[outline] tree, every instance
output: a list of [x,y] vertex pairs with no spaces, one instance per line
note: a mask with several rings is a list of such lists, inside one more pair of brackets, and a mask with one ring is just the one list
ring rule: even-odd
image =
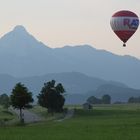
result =
[[10,105],[10,100],[8,95],[7,94],[3,94],[1,95],[0,96],[0,106],[1,104],[4,108],[8,109],[8,108]]
[[110,95],[106,95],[108,94],[102,96],[102,103],[105,104],[110,104],[111,103],[111,99]]
[[131,97],[128,99],[128,103],[140,103],[140,97]]
[[130,97],[128,100],[128,103],[135,103],[135,98],[134,97]]
[[51,80],[53,81],[50,81],[46,83],[44,83],[44,86],[43,86],[41,91],[39,95],[37,96],[39,105],[40,105],[47,108],[48,110],[48,112],[52,113],[57,112],[61,112],[63,111],[63,107],[65,100],[64,95],[63,97],[63,92],[64,94],[65,90],[62,84],[60,83],[59,82],[56,86],[55,84],[55,80]]
[[94,97],[96,96],[92,96],[88,98],[87,101],[88,103],[93,104],[101,104],[102,102],[102,100],[98,98]]
[[11,103],[13,107],[20,110],[20,121],[23,122],[24,122],[23,113],[22,114],[22,109],[26,108],[30,108],[32,106],[29,104],[33,102],[32,93],[28,91],[28,90],[23,84],[19,83],[18,82],[12,91],[12,93],[10,97],[11,97]]

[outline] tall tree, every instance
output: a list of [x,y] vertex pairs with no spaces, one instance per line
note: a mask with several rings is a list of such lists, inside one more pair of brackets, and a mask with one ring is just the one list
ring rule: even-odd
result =
[[64,94],[65,90],[62,84],[60,83],[59,82],[56,86],[55,84],[55,80],[51,80],[53,81],[50,81],[46,83],[44,83],[44,86],[43,86],[41,91],[39,95],[37,96],[38,100],[38,103],[42,106],[47,108],[49,113],[50,111],[51,113],[56,112],[61,112],[63,111],[63,107],[65,100],[64,95],[63,97],[63,92]]
[[106,94],[107,95],[103,95],[102,98],[102,103],[105,104],[110,104],[111,102],[111,96]]
[[23,113],[22,114],[22,109],[26,108],[30,108],[32,106],[29,104],[33,102],[32,93],[28,91],[27,87],[26,87],[22,84],[21,83],[17,83],[13,90],[12,89],[12,93],[10,97],[11,97],[11,103],[13,107],[20,110],[20,121],[23,122],[24,122]]

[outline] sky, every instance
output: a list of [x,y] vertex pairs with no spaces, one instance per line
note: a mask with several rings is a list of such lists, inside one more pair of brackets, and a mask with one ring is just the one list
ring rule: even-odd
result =
[[140,18],[140,10],[139,8],[140,4],[140,0],[0,0],[0,18],[1,16],[0,24],[0,38],[6,33],[10,31],[17,25],[23,25],[28,31],[40,41],[44,42],[48,46],[54,48],[62,47],[66,45],[82,45],[87,44],[91,45],[96,48],[105,50],[121,55],[131,55],[140,58],[140,28],[128,42],[126,47],[122,47],[122,43],[113,32],[110,26],[110,19],[113,14],[118,11],[123,10],[129,10],[135,12]]

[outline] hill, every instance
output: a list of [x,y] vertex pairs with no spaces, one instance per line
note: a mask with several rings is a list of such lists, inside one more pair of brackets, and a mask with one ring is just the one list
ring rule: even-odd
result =
[[139,89],[135,89],[128,87],[116,85],[114,83],[114,85],[110,83],[111,84],[105,84],[98,87],[97,90],[89,92],[87,94],[101,98],[103,95],[107,94],[111,96],[112,103],[117,101],[122,102],[127,102],[130,97],[139,97],[140,95],[140,91]]
[[[76,72],[67,72],[63,73],[55,73],[39,76],[35,76],[22,78],[18,78],[8,75],[0,75],[0,92],[5,92],[10,94],[11,89],[15,86],[16,83],[21,82],[27,86],[28,88],[34,92],[34,94],[38,94],[40,91],[44,83],[49,81],[53,79],[57,81],[55,82],[61,82],[64,86],[67,92],[67,93],[71,94],[75,93],[80,94],[84,94],[89,91],[91,90],[95,90],[100,86],[103,84],[108,83],[107,81],[98,78],[92,77],[90,77],[84,74]],[[118,83],[121,84],[123,87],[123,84],[122,83]],[[117,82],[116,83],[117,85]]]
[[60,82],[64,85],[66,92],[66,103],[69,104],[81,104],[85,102],[88,97],[93,96],[100,97],[105,94],[109,94],[112,98],[112,101],[126,101],[129,97],[134,96],[140,96],[140,90],[138,90],[130,88],[127,86],[125,84],[113,81],[107,81],[94,77],[90,77],[84,74],[76,72],[66,72],[64,73],[58,73],[50,74],[39,76],[35,76],[23,78],[18,78],[8,75],[0,75],[0,92],[1,94],[4,93],[10,94],[12,90],[16,83],[21,82],[26,86],[28,87],[31,92],[32,90],[35,100],[36,98],[36,96],[40,91],[44,83],[54,79],[57,81],[55,82]]
[[73,46],[67,46],[60,48],[52,49],[42,43],[29,34],[26,29],[22,26],[16,26],[12,31],[3,36],[0,40],[0,74],[8,74],[17,77],[27,77],[43,75],[51,73],[57,73],[77,71],[78,72],[83,73],[89,76],[96,77],[106,80],[118,81],[126,84],[133,88],[140,88],[140,77],[139,73],[140,69],[140,60],[134,57],[130,56],[121,56],[108,52],[104,50],[98,50],[88,45],[77,46],[71,47]]

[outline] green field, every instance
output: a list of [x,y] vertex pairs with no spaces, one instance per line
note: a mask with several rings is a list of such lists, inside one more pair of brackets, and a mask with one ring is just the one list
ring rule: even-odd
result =
[[94,110],[86,111],[83,110],[79,107],[76,109],[74,117],[68,120],[62,121],[63,122],[51,121],[47,121],[40,123],[32,124],[25,126],[21,127],[19,126],[1,127],[0,130],[0,140],[139,140],[140,138],[140,105],[110,105],[108,106],[102,105],[100,106],[94,106],[96,107],[92,109]]
[[4,109],[1,105],[0,107],[0,124],[4,121],[9,121],[15,118],[14,114],[9,111],[6,109]]

